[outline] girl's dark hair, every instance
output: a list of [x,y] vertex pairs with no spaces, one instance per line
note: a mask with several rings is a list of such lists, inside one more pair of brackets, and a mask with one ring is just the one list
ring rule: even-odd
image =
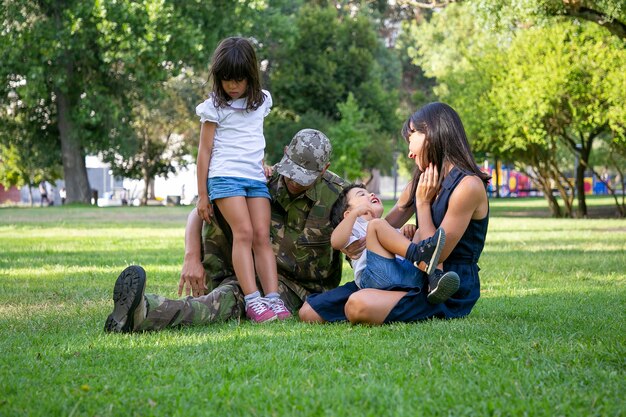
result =
[[344,188],[331,208],[330,221],[333,228],[337,227],[337,226],[344,218],[344,214],[348,206],[347,196],[350,190],[357,188],[367,189],[363,184],[350,184]]
[[247,100],[246,110],[255,110],[265,101],[265,96],[261,89],[259,69],[256,55],[251,42],[244,38],[238,37],[229,37],[221,41],[215,51],[212,60],[210,70],[210,77],[212,84],[213,100],[215,107],[226,107],[232,99],[222,87],[222,80],[241,80],[246,79],[248,84],[245,96]]
[[[409,117],[402,129],[402,135],[408,144],[410,134],[417,131],[425,135],[424,152],[422,152],[422,166],[432,163],[441,174],[444,164],[451,164],[468,174],[478,176],[486,184],[492,177],[479,169],[473,157],[461,119],[453,108],[444,103],[434,102],[424,106]],[[415,193],[421,172],[416,166],[412,180],[411,199],[404,208],[412,207],[414,203]],[[444,176],[439,176],[441,182]]]

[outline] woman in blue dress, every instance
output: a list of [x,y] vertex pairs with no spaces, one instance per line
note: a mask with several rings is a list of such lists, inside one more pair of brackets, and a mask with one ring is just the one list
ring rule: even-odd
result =
[[433,235],[437,227],[445,229],[446,241],[440,257],[444,272],[455,271],[460,278],[459,290],[443,303],[430,304],[427,299],[427,276],[423,274],[423,287],[386,289],[359,289],[353,281],[324,293],[310,295],[298,314],[305,322],[332,322],[348,320],[352,323],[382,324],[392,322],[411,322],[435,317],[442,318],[462,317],[468,315],[479,298],[480,290],[478,261],[484,246],[488,226],[489,208],[486,189],[490,176],[479,169],[473,158],[463,125],[457,113],[445,103],[430,103],[413,114],[404,125],[402,133],[409,146],[408,157],[415,162],[416,168],[413,177],[386,218],[393,227],[400,227],[415,214],[417,219],[417,228],[413,241],[417,242]]

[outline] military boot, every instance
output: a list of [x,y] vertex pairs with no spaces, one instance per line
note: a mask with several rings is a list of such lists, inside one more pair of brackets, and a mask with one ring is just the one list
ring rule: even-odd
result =
[[135,331],[147,315],[146,303],[144,294],[146,283],[146,274],[143,267],[133,265],[126,268],[118,277],[115,284],[113,294],[114,307],[113,311],[107,318],[104,329],[107,332],[130,332]]

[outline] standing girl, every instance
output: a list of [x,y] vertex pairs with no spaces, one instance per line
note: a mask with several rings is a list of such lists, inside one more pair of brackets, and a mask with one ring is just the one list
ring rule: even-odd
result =
[[[215,203],[233,232],[232,258],[234,270],[244,295],[246,315],[255,323],[288,318],[290,314],[279,297],[276,261],[270,242],[270,195],[267,188],[263,162],[265,146],[263,131],[263,120],[269,114],[272,104],[271,93],[260,88],[260,76],[256,55],[250,42],[244,38],[232,37],[221,41],[214,53],[210,70],[212,91],[208,99],[196,107],[196,112],[202,121],[197,162],[198,195],[197,212],[204,221],[209,222],[212,215],[211,202]],[[265,297],[261,296],[256,284],[255,267],[262,285]]]

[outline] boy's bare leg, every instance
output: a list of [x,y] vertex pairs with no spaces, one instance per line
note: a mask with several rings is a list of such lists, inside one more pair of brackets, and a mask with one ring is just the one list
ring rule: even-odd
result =
[[369,222],[368,227],[366,241],[367,249],[381,256],[388,258],[394,258],[396,254],[404,257],[411,242],[403,235],[394,228],[386,221],[382,219],[374,219]]

